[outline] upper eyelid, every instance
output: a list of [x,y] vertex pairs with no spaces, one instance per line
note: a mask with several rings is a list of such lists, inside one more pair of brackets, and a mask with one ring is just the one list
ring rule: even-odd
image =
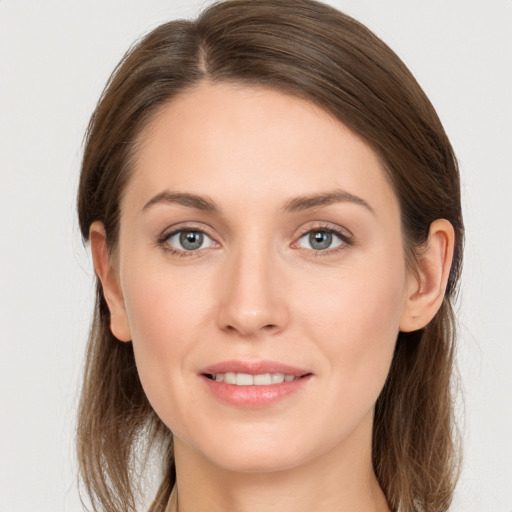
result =
[[353,233],[346,228],[338,225],[327,222],[320,221],[315,225],[310,224],[302,227],[299,232],[297,236],[299,238],[312,231],[322,231],[322,230],[338,234],[344,238],[351,239],[353,238]]
[[184,232],[190,233],[190,232],[194,233],[197,232],[202,234],[206,236],[212,240],[214,241],[216,240],[205,231],[201,229],[189,228],[180,228],[182,229],[172,230],[162,236],[165,240],[177,235],[178,234]]
[[167,228],[162,231],[159,237],[160,240],[164,240],[180,232],[185,231],[197,231],[202,233],[206,235],[212,239],[216,241],[214,237],[211,232],[211,228],[207,227],[203,225],[199,226],[198,224],[194,223],[185,223],[171,226]]

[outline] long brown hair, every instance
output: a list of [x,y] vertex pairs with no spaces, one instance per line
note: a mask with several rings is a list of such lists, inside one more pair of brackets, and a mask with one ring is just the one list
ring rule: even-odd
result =
[[[444,302],[434,319],[422,330],[399,334],[389,376],[376,404],[372,452],[375,474],[393,510],[436,512],[446,511],[451,501],[457,473],[458,454],[454,434],[452,384],[455,326],[452,307],[461,268],[463,238],[458,167],[452,148],[432,105],[402,61],[365,26],[333,8],[311,0],[230,0],[210,6],[194,21],[173,21],[156,28],[127,53],[110,78],[88,127],[78,195],[78,211],[82,237],[87,241],[92,221],[101,221],[105,226],[109,250],[114,252],[118,238],[120,197],[130,175],[132,158],[137,149],[136,138],[164,103],[200,81],[244,83],[267,87],[304,98],[324,108],[366,141],[377,153],[400,202],[405,253],[411,266],[416,252],[426,241],[431,222],[442,217],[452,222],[456,236],[455,255]],[[160,452],[164,477],[150,511],[163,511],[175,480],[171,434],[151,408],[140,384],[131,344],[118,342],[109,330],[109,312],[98,282],[95,311],[90,334],[78,422],[78,451],[82,481],[96,511],[123,512],[135,510],[139,467],[145,454],[157,445]]]

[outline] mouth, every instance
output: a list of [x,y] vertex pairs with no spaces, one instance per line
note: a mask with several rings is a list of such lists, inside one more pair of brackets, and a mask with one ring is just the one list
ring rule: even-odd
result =
[[218,373],[204,374],[205,377],[214,381],[237,386],[265,386],[281,384],[284,382],[291,382],[305,377],[311,374],[305,374],[300,376],[278,372],[274,373],[266,373],[252,374],[246,373],[226,372],[224,373],[220,372]]
[[200,374],[207,388],[215,397],[223,402],[236,407],[258,409],[272,406],[288,397],[292,397],[299,391],[308,388],[313,380],[313,375],[310,371],[277,362],[267,361],[250,362],[246,361],[225,361],[203,369]]

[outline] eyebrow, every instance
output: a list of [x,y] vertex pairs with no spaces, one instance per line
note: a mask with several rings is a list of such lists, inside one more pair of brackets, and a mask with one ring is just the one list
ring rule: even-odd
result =
[[339,189],[335,190],[316,194],[312,194],[293,198],[287,201],[283,209],[284,212],[295,212],[322,207],[341,202],[347,202],[356,204],[364,207],[373,213],[375,213],[374,209],[363,199],[346,191]]
[[[356,204],[364,207],[373,213],[375,213],[373,208],[363,199],[346,191],[339,189],[331,191],[295,197],[287,200],[282,210],[285,213],[290,213],[304,211],[310,209],[318,208],[341,202],[347,202]],[[215,213],[219,213],[220,209],[215,202],[207,197],[189,193],[165,191],[156,195],[147,202],[141,210],[144,211],[157,204],[176,204],[195,209]]]
[[218,213],[219,209],[212,200],[206,197],[188,193],[164,191],[164,192],[158,194],[149,200],[141,210],[144,211],[157,204],[177,204],[199,210]]

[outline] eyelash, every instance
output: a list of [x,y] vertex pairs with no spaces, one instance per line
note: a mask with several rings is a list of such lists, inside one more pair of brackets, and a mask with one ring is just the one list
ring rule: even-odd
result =
[[341,242],[338,246],[332,249],[319,250],[307,249],[315,258],[334,256],[346,249],[348,247],[354,245],[354,240],[353,235],[346,230],[345,231],[335,228],[329,224],[322,224],[312,227],[308,227],[303,230],[292,245],[292,247],[297,245],[300,240],[307,234],[315,232],[321,232],[333,235],[339,238]]
[[[321,224],[317,226],[304,229],[292,244],[291,246],[300,249],[297,245],[300,240],[306,235],[313,232],[324,232],[336,236],[342,241],[338,246],[332,249],[319,250],[305,249],[311,252],[316,257],[325,257],[335,255],[342,251],[348,246],[354,245],[353,235],[326,224]],[[201,249],[188,251],[176,249],[169,244],[169,239],[178,234],[184,232],[197,232],[206,236],[212,240],[214,244],[218,244],[204,229],[193,226],[185,226],[165,233],[160,236],[157,241],[157,245],[161,247],[165,252],[179,258],[194,257],[200,253]]]
[[165,252],[173,256],[180,258],[184,258],[197,256],[201,250],[193,250],[189,251],[185,250],[180,250],[175,248],[168,243],[171,238],[175,235],[184,232],[195,232],[200,233],[208,237],[216,244],[215,240],[202,228],[197,227],[193,226],[186,226],[175,229],[169,232],[165,232],[161,235],[157,241],[157,245],[161,247]]

